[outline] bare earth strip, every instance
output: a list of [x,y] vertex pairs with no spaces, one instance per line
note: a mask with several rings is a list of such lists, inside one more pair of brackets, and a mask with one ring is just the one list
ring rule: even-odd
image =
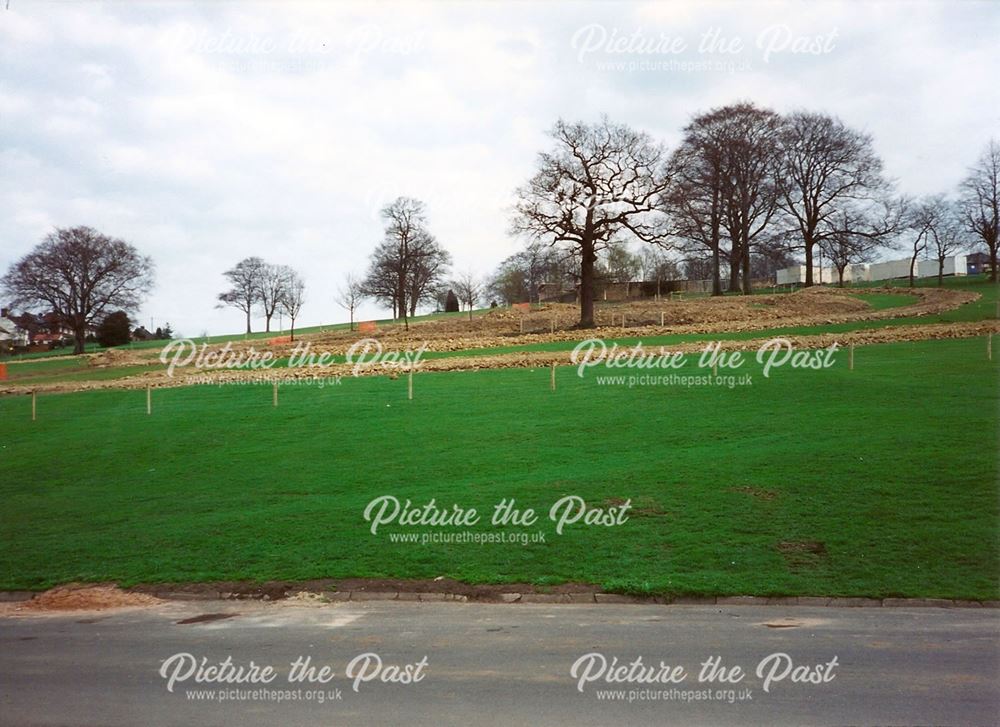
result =
[[[695,301],[643,302],[614,307],[618,324],[585,331],[569,327],[577,308],[563,304],[523,314],[526,330],[542,321],[559,321],[555,331],[520,334],[522,313],[506,310],[493,311],[473,321],[433,321],[412,325],[408,331],[396,325],[373,334],[388,351],[426,346],[427,351],[442,352],[478,350],[476,354],[421,360],[420,371],[458,371],[572,364],[572,351],[551,352],[529,351],[489,354],[480,351],[496,347],[619,337],[624,334],[637,339],[667,335],[747,332],[785,326],[811,326],[940,314],[980,298],[977,293],[944,289],[869,289],[864,292],[914,295],[913,305],[877,310],[857,298],[858,292],[816,288],[792,294],[730,298],[703,298]],[[58,392],[155,387],[172,387],[250,379],[286,380],[355,375],[352,365],[332,364],[324,366],[291,368],[281,365],[255,372],[239,370],[207,371],[189,367],[176,369],[171,377],[160,368],[140,375],[112,380],[38,383],[32,388],[40,392]],[[973,337],[1000,332],[1000,321],[893,326],[855,331],[785,337],[797,348],[820,349],[835,343],[843,346]],[[315,352],[342,355],[364,335],[346,330],[303,337]],[[91,366],[104,367],[149,363],[159,352],[117,350],[91,355]],[[294,345],[284,342],[275,345],[260,340],[230,344],[233,351],[268,350],[279,358],[290,356]],[[722,351],[756,350],[773,336],[721,342]],[[645,347],[646,353],[671,352],[695,353],[704,350],[707,342],[689,342],[664,347]],[[0,394],[24,394],[28,389],[22,384],[0,389]],[[662,311],[666,322],[668,310],[674,324],[661,326],[658,320]],[[376,368],[367,373],[386,374],[384,369]],[[624,313],[627,329],[620,325]]]

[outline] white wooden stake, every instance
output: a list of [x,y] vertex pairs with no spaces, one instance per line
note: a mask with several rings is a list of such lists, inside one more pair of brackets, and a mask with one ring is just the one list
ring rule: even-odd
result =
[[992,332],[989,332],[987,339],[987,356],[988,360],[992,360]]
[[854,356],[855,346],[852,342],[849,349],[849,370],[854,370]]
[[273,406],[276,407],[278,406],[278,383],[274,381],[273,386]]
[[36,391],[32,390],[32,405],[31,409],[32,413],[32,421],[36,421]]
[[550,318],[550,332],[554,334],[555,326],[555,322],[553,317],[551,320]]
[[408,399],[411,400],[413,399],[413,372],[411,367],[408,374]]
[[660,316],[660,326],[663,327],[664,325],[664,313],[665,312],[661,311]]
[[556,375],[555,377],[556,370],[556,366],[554,362],[550,366],[550,386],[552,391],[556,391]]
[[146,392],[146,401],[147,415],[151,415],[151,387],[147,383]]

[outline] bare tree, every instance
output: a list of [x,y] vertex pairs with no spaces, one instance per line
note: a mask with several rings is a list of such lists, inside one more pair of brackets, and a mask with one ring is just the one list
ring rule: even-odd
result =
[[73,331],[75,355],[83,353],[88,328],[104,317],[109,308],[135,311],[152,286],[154,269],[151,259],[139,253],[134,246],[120,239],[110,237],[88,227],[58,228],[30,252],[11,266],[0,282],[6,296],[16,305],[49,307],[61,324]]
[[641,274],[644,282],[656,281],[656,297],[660,296],[663,281],[677,279],[681,276],[677,261],[670,258],[665,250],[658,246],[646,246],[640,256],[641,268]]
[[246,317],[246,334],[251,333],[251,315],[253,308],[259,301],[260,280],[260,271],[266,265],[260,257],[247,257],[222,275],[230,282],[231,288],[218,296],[218,307],[234,307],[244,312]]
[[990,258],[991,274],[990,281],[998,282],[998,247],[1000,247],[1000,143],[991,139],[986,148],[960,185],[960,208],[963,221],[967,229],[986,246]]
[[279,306],[284,313],[289,316],[291,328],[290,332],[291,340],[294,341],[295,329],[295,320],[299,315],[305,300],[305,282],[298,273],[292,269],[285,267],[283,273],[284,281],[279,300]]
[[502,300],[508,304],[519,302],[538,302],[542,286],[547,283],[558,285],[569,284],[573,280],[567,280],[563,251],[555,249],[544,243],[533,241],[520,251],[502,261],[488,282],[488,288],[491,295]]
[[[949,213],[948,205],[942,195],[926,197],[911,205],[907,215],[906,227],[912,234],[910,246],[909,287],[914,287],[915,283],[917,260],[920,254],[926,252],[934,241],[934,236],[937,230],[943,230]],[[940,264],[943,268],[943,259]]]
[[352,332],[354,329],[354,315],[358,307],[365,296],[362,284],[353,274],[348,274],[345,279],[344,283],[338,289],[336,301],[338,305],[349,312],[349,327]]
[[472,321],[473,317],[473,309],[475,304],[479,299],[482,293],[483,287],[472,272],[463,272],[450,282],[450,286],[460,301],[468,306],[469,320]]
[[934,202],[938,209],[934,222],[930,229],[930,238],[927,246],[929,254],[938,264],[938,286],[943,286],[944,269],[946,259],[959,253],[968,248],[970,242],[968,231],[962,222],[960,206],[941,195],[934,198]]
[[618,283],[630,283],[640,275],[642,268],[642,262],[640,257],[629,250],[625,243],[617,243],[609,246],[606,250],[604,262],[609,280]]
[[843,287],[845,273],[848,267],[870,261],[874,258],[878,245],[878,241],[867,236],[852,234],[849,230],[855,226],[849,219],[849,212],[843,212],[841,216],[844,217],[836,227],[837,231],[833,234],[824,237],[820,243],[820,250],[838,272],[838,287]]
[[399,263],[396,255],[396,246],[388,241],[383,241],[376,246],[371,255],[368,271],[361,283],[363,295],[384,303],[390,306],[393,320],[401,316],[400,307]]
[[670,219],[665,242],[690,258],[702,258],[705,250],[710,258],[709,275],[712,280],[712,296],[722,295],[721,271],[723,218],[728,172],[728,161],[726,151],[726,129],[719,121],[718,115],[713,112],[696,117],[684,128],[682,143],[669,157],[669,185],[663,198],[663,210]]
[[723,181],[723,209],[722,224],[727,231],[731,242],[730,273],[730,290],[734,289],[741,276],[744,294],[752,294],[751,256],[758,238],[763,237],[778,207],[779,195],[779,176],[782,172],[781,163],[780,135],[782,130],[782,119],[775,111],[759,108],[750,103],[741,103],[725,107],[715,112],[716,122],[721,125],[725,174]]
[[418,305],[435,302],[435,293],[444,280],[452,261],[450,254],[439,245],[433,236],[427,234],[418,237],[410,251],[413,261],[408,281],[408,304],[410,317],[415,316]]
[[385,236],[372,255],[369,271],[363,284],[365,294],[392,305],[394,318],[400,317],[408,329],[408,314],[413,315],[419,302],[430,300],[451,259],[428,231],[424,203],[411,198],[400,197],[382,209],[381,215],[386,225]]
[[[790,234],[798,239],[797,247],[805,251],[806,287],[813,284],[813,254],[825,239],[840,234],[860,235],[875,239],[886,238],[897,230],[885,227],[892,217],[878,216],[877,212],[884,208],[891,187],[882,174],[882,161],[874,151],[871,137],[846,126],[838,119],[822,114],[798,111],[786,119],[781,135],[782,171],[778,176],[782,207],[792,223]],[[835,222],[845,219],[841,213],[848,209],[852,212],[847,217],[852,223],[853,229],[840,229]]]
[[659,218],[660,196],[665,190],[663,148],[644,134],[605,119],[595,124],[557,122],[551,132],[555,144],[553,150],[539,154],[538,170],[525,186],[518,189],[512,230],[548,244],[568,247],[580,256],[580,328],[594,328],[594,274],[597,253],[613,240],[632,238],[653,242],[660,238]]
[[265,318],[265,331],[269,333],[271,319],[280,305],[287,286],[289,282],[289,274],[290,270],[287,266],[264,263],[259,267],[257,284],[258,288],[258,299]]

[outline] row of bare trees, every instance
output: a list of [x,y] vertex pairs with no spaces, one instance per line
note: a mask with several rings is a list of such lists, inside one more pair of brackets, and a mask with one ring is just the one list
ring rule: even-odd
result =
[[[506,298],[515,294],[537,295],[539,280],[559,269],[559,261],[574,260],[578,274],[581,328],[594,326],[594,285],[603,251],[610,263],[627,261],[616,250],[625,242],[646,242],[688,257],[707,259],[714,295],[723,294],[722,270],[729,269],[729,289],[750,292],[755,256],[778,258],[795,251],[804,254],[807,286],[814,283],[814,259],[825,254],[842,276],[848,265],[866,260],[879,248],[897,246],[908,238],[918,255],[929,252],[943,264],[944,258],[974,241],[986,245],[996,280],[999,150],[993,141],[965,181],[955,202],[938,196],[915,201],[896,194],[869,136],[826,114],[803,111],[783,116],[745,101],[699,114],[684,128],[681,142],[671,154],[646,134],[605,119],[595,124],[557,122],[552,131],[553,147],[539,155],[537,172],[518,192],[511,230],[533,241],[519,259],[507,259],[493,280],[493,288]],[[544,246],[560,252],[547,257]]]
[[294,340],[295,322],[305,301],[305,285],[301,276],[289,266],[269,263],[257,256],[243,259],[223,274],[231,288],[219,294],[217,307],[234,307],[244,312],[246,319],[246,333],[251,333],[251,317],[254,310],[259,310],[265,318],[265,331],[270,332],[271,319],[279,310],[290,318],[291,335]]

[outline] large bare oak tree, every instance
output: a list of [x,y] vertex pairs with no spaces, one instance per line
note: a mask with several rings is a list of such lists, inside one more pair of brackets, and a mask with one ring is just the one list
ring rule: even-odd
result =
[[594,270],[598,252],[614,241],[633,238],[654,243],[662,233],[659,208],[666,185],[663,148],[647,135],[606,119],[596,124],[557,122],[550,133],[555,143],[552,149],[539,155],[537,173],[518,191],[512,230],[538,240],[572,249],[580,259],[580,328],[594,328]]
[[123,240],[105,235],[89,227],[57,228],[28,254],[12,265],[0,281],[0,285],[13,304],[26,307],[45,306],[58,317],[59,321],[74,333],[74,354],[83,353],[87,331],[111,309],[134,312],[153,285],[154,266],[150,258],[139,253],[134,246]]

